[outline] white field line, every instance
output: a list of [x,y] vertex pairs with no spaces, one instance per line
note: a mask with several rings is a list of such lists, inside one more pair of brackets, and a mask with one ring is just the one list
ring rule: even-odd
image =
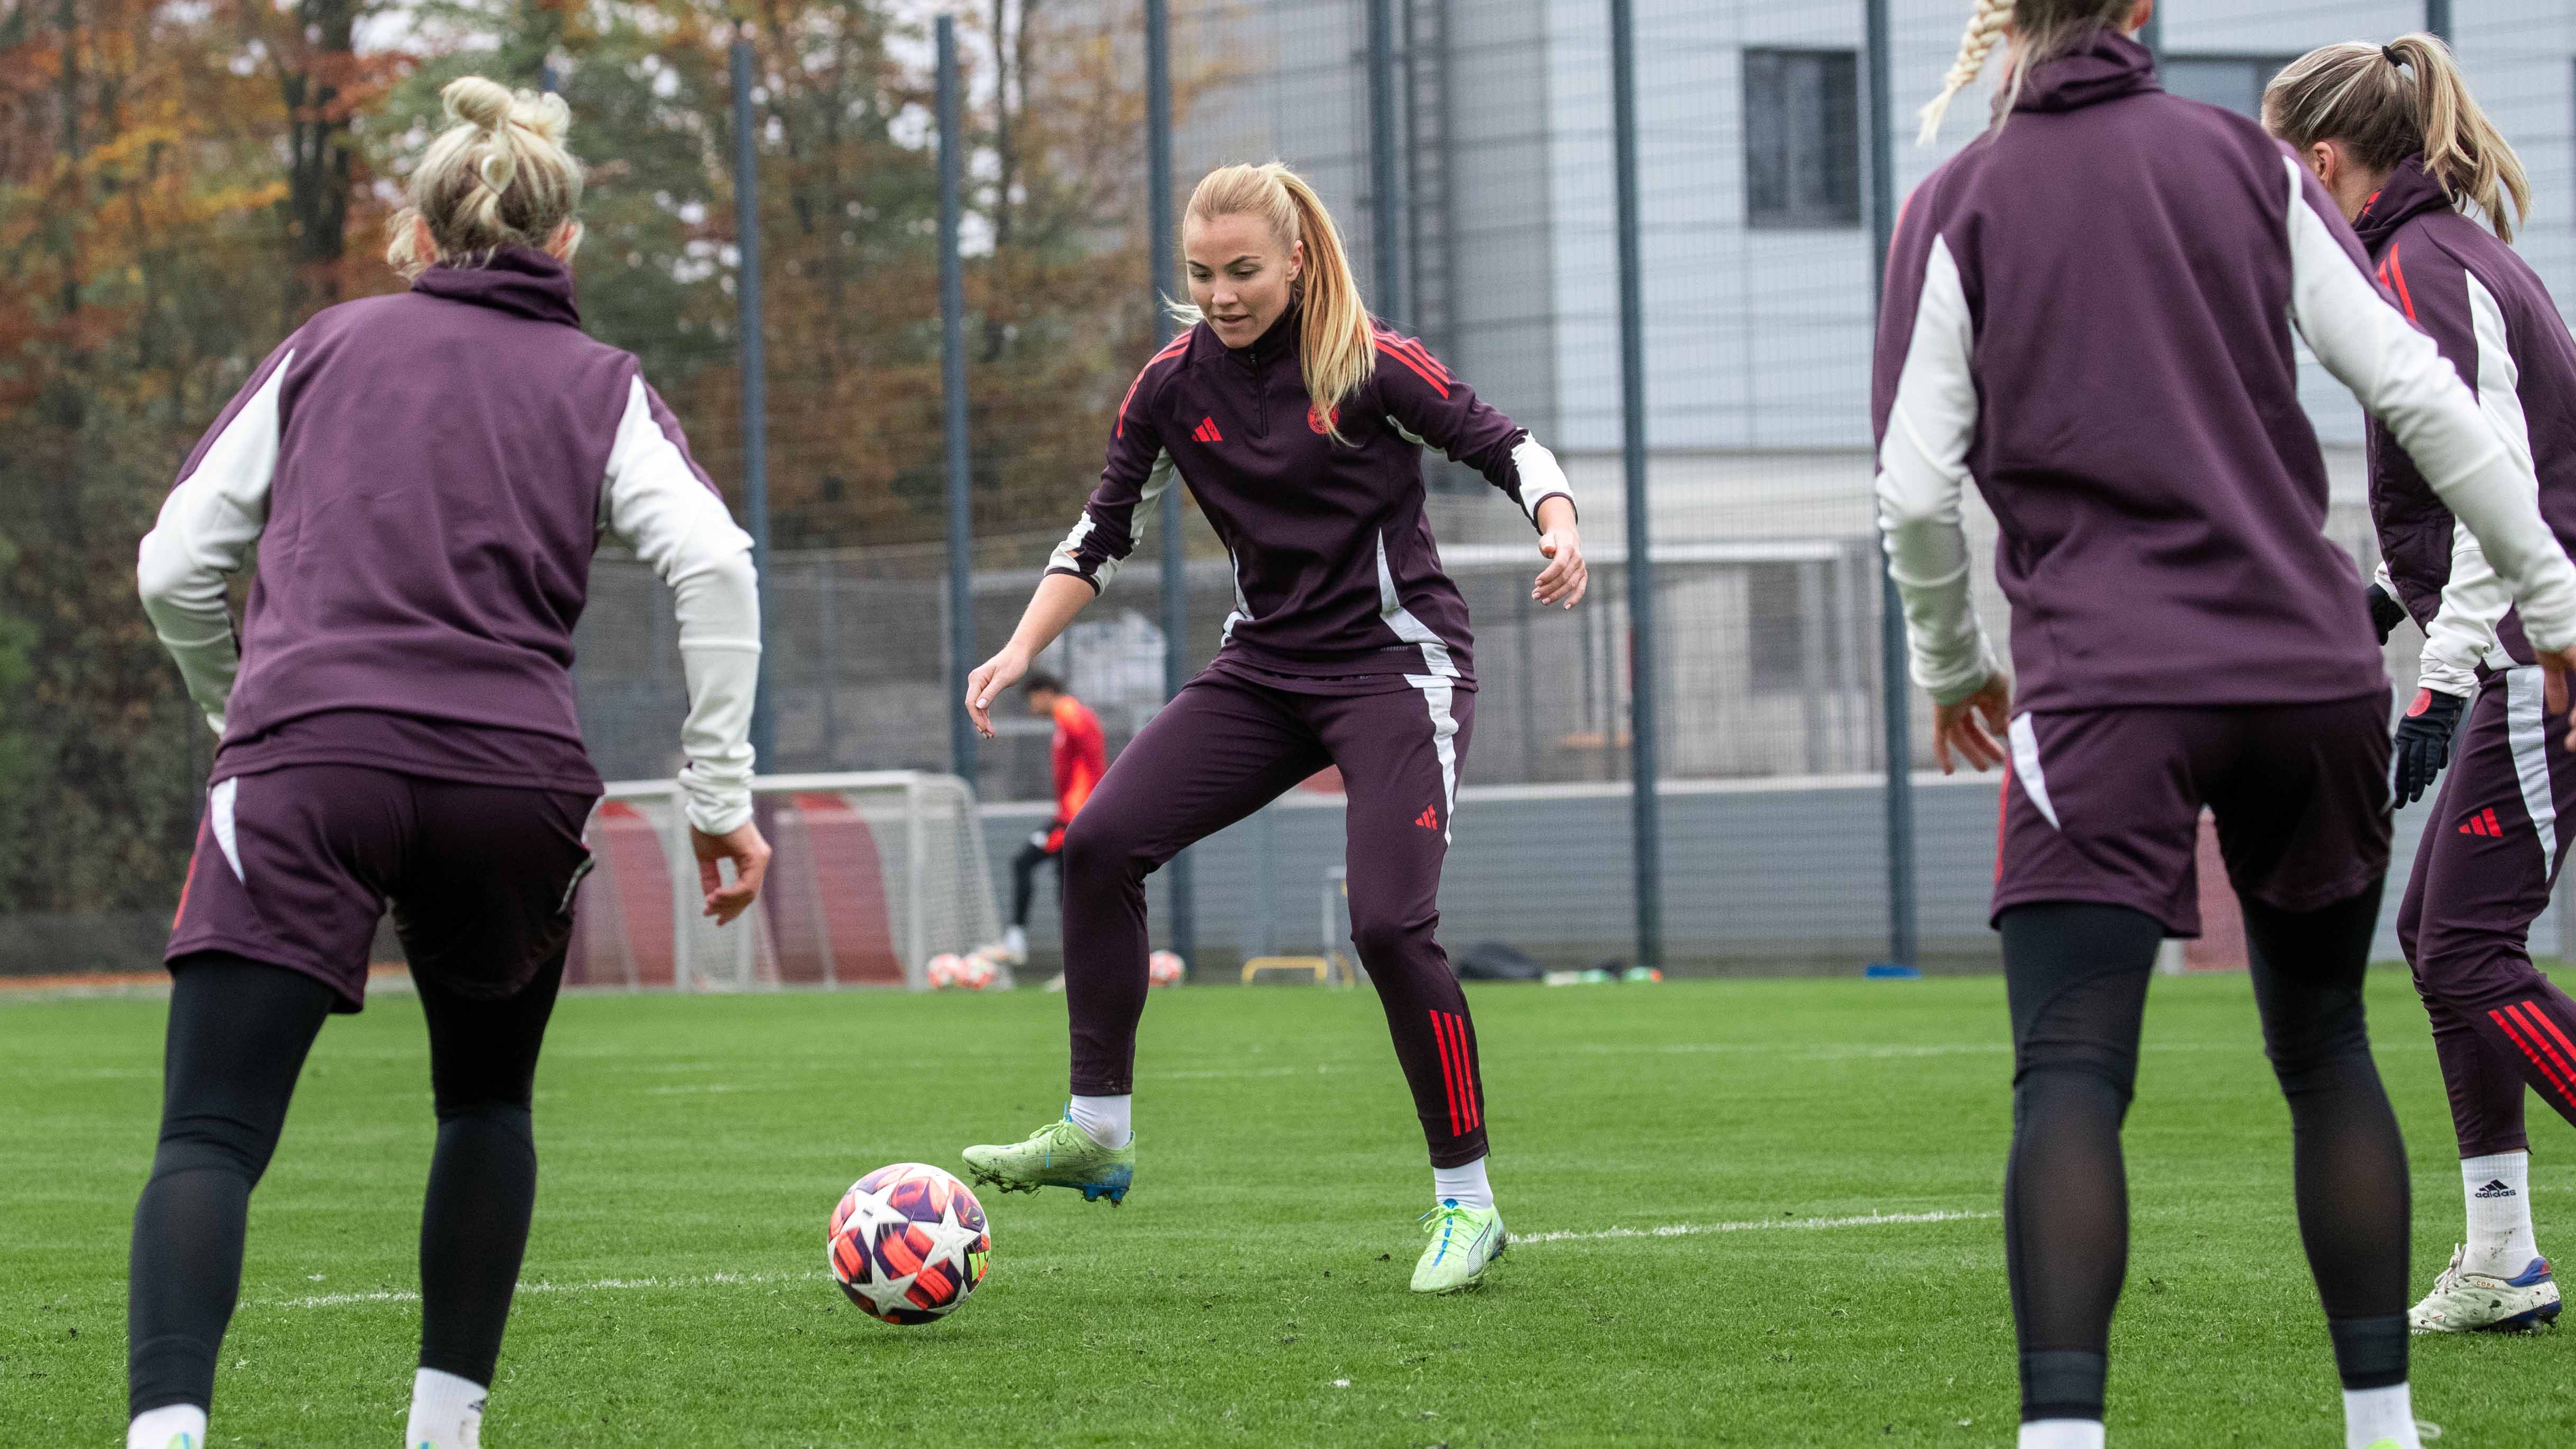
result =
[[2000,1215],[1993,1211],[1937,1211],[1920,1213],[1874,1214],[1825,1218],[1751,1220],[1697,1224],[1672,1224],[1646,1228],[1613,1228],[1593,1231],[1565,1230],[1512,1236],[1512,1246],[1546,1242],[1669,1237],[1738,1232],[1793,1230],[1819,1230],[1894,1224],[1921,1224],[1992,1219]]
[[[1937,1211],[1824,1218],[1759,1220],[1697,1224],[1675,1224],[1646,1228],[1612,1228],[1592,1231],[1566,1230],[1514,1236],[1513,1246],[1551,1242],[1673,1237],[1717,1233],[1794,1229],[1811,1230],[1898,1224],[1920,1224],[1993,1219],[1998,1212]],[[596,1279],[582,1282],[521,1282],[515,1291],[520,1294],[575,1293],[683,1289],[814,1281],[828,1276],[821,1271],[801,1273],[720,1273],[693,1276]],[[326,1294],[245,1305],[262,1308],[309,1309],[419,1302],[419,1293],[408,1289]]]
[[[718,1273],[703,1275],[668,1277],[610,1278],[576,1282],[520,1282],[514,1291],[519,1294],[576,1293],[664,1289],[683,1289],[809,1281],[827,1276],[819,1270],[805,1273]],[[388,1303],[418,1303],[421,1294],[413,1290],[383,1290],[368,1292],[329,1294],[263,1302],[250,1307],[305,1309]]]

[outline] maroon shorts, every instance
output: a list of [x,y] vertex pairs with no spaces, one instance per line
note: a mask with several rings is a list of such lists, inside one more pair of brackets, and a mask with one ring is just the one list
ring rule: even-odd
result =
[[2201,810],[2213,811],[2230,880],[2240,896],[2286,911],[2303,913],[2351,898],[2386,873],[2391,843],[2389,704],[2385,694],[2302,706],[2136,707],[2020,715],[2011,720],[1993,913],[2036,902],[2090,902],[2128,907],[2158,919],[2173,936],[2199,935],[2196,854]]
[[595,797],[584,793],[434,780],[366,766],[295,765],[218,781],[211,790],[165,959],[174,963],[193,952],[220,951],[309,974],[340,992],[339,1010],[356,1012],[363,1003],[371,943],[389,902],[410,969],[461,995],[496,998],[514,995],[569,941],[573,892],[592,863],[581,836]]

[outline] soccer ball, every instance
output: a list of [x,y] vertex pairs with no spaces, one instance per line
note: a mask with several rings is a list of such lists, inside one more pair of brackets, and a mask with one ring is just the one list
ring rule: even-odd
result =
[[1150,953],[1148,965],[1149,983],[1151,987],[1173,987],[1181,984],[1185,975],[1185,963],[1176,953],[1166,950],[1158,950]]
[[995,983],[997,970],[991,958],[978,954],[960,955],[953,953],[942,953],[931,958],[924,971],[931,988],[939,990],[986,990]]
[[849,1300],[862,1311],[889,1324],[912,1325],[932,1322],[957,1308],[984,1279],[990,1263],[991,1241],[983,1208],[967,1186],[940,1168],[917,1162],[885,1166],[864,1176],[845,1193],[830,1217],[826,1254],[831,1273]]

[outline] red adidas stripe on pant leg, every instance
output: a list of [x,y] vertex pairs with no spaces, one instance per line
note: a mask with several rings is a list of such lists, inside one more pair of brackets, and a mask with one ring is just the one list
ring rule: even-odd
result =
[[2568,1094],[2571,1105],[2576,1105],[2576,1049],[2563,1055],[2558,1045],[2550,1039],[2554,1028],[2534,1002],[2526,1000],[2506,1008],[2507,1013],[2519,1024],[2555,1068],[2567,1085],[2561,1089]]
[[1481,1125],[1481,1112],[1475,1089],[1475,1078],[1464,1017],[1455,1013],[1438,1012],[1434,1015],[1441,1020],[1453,1046],[1458,1068],[1459,1097],[1460,1105],[1458,1113],[1465,1130],[1473,1130]]
[[2508,1010],[2490,1010],[2490,1017],[2560,1095],[2564,1100],[2576,1105],[2576,1090],[2572,1090],[2569,1083],[2524,1034],[2518,1020],[2510,1015]]
[[1458,1109],[1456,1083],[1456,1068],[1447,1036],[1441,1025],[1441,1012],[1431,1011],[1428,1015],[1442,1067],[1444,1094],[1449,1116],[1450,1129],[1453,1136],[1464,1135]]

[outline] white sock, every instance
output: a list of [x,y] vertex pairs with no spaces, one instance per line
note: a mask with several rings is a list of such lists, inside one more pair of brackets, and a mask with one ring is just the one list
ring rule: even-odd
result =
[[1006,928],[1003,940],[1005,950],[1017,960],[1025,960],[1027,948],[1027,938],[1025,928],[1015,924]]
[[203,1449],[209,1415],[204,1407],[181,1404],[153,1409],[135,1417],[128,1428],[127,1449]]
[[2464,1158],[2461,1165],[2468,1220],[2463,1270],[2510,1279],[2521,1275],[2539,1255],[2528,1202],[2528,1151],[2521,1151]]
[[479,1430],[487,1396],[487,1387],[443,1371],[421,1368],[416,1373],[414,1394],[404,1444],[406,1449],[479,1449]]
[[1487,1178],[1486,1157],[1481,1157],[1457,1168],[1434,1167],[1435,1204],[1453,1203],[1464,1208],[1489,1209],[1494,1206],[1494,1197]]
[[2412,1412],[2410,1388],[2406,1383],[2385,1388],[2344,1391],[2346,1419],[2345,1449],[2367,1449],[2383,1441],[2392,1441],[2401,1449],[2422,1449]]
[[2020,1425],[2018,1449],[2105,1449],[2105,1427],[2103,1421],[2079,1419],[2049,1419],[2025,1422]]
[[1086,1132],[1098,1145],[1114,1149],[1126,1146],[1132,1139],[1131,1116],[1132,1095],[1087,1097],[1077,1095],[1070,1098],[1066,1115]]

